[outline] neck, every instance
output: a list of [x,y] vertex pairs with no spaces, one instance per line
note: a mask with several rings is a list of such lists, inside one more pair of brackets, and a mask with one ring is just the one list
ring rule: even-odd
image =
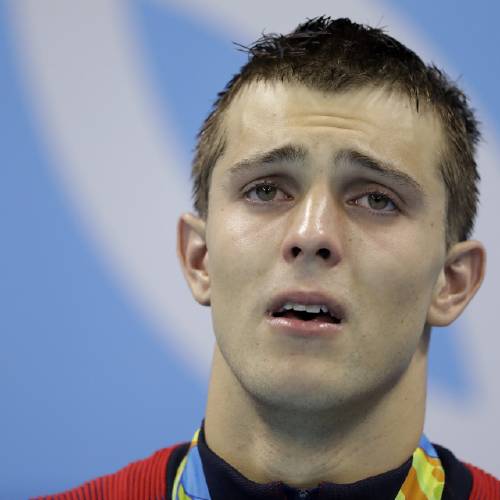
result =
[[259,483],[282,481],[292,486],[304,488],[315,487],[319,482],[352,483],[397,468],[411,456],[418,444],[423,428],[425,408],[427,359],[425,353],[416,353],[408,368],[388,390],[376,396],[362,398],[361,402],[341,405],[325,410],[321,413],[277,408],[258,402],[240,385],[216,346],[214,355],[205,422],[205,433],[208,446],[218,455],[249,479]]

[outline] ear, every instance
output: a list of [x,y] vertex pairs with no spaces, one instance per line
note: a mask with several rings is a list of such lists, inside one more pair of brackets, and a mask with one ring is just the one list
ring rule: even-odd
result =
[[436,283],[431,303],[427,317],[427,322],[432,326],[446,326],[453,322],[462,312],[478,290],[484,277],[486,262],[486,251],[480,242],[473,240],[467,240],[456,244],[449,250],[444,266]]
[[192,214],[187,213],[182,215],[178,221],[177,230],[177,254],[185,277],[196,301],[203,305],[210,305],[210,279],[208,271],[208,253],[205,236],[206,232],[206,222],[202,219]]

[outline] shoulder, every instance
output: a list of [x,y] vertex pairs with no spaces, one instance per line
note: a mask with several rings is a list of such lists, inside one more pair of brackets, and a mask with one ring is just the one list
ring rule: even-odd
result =
[[497,478],[475,466],[460,460],[449,450],[442,446],[434,444],[445,471],[445,489],[443,493],[443,500],[454,499],[466,499],[477,500],[481,499],[496,500],[500,500],[500,482]]
[[492,475],[477,467],[469,463],[465,463],[466,466],[472,474],[473,482],[472,490],[470,498],[473,499],[480,499],[485,498],[493,500],[500,500],[500,481]]
[[168,486],[167,481],[167,469],[172,461],[177,459],[181,453],[188,447],[189,443],[181,443],[157,451],[148,457],[131,463],[114,473],[91,480],[76,488],[58,494],[39,497],[32,500],[65,500],[71,498],[77,498],[81,500],[108,500],[135,499],[139,500],[152,498],[165,500]]

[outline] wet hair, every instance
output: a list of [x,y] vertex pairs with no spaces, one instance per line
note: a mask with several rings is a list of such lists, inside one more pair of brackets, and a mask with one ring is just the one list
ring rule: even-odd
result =
[[445,137],[445,143],[437,164],[446,189],[446,244],[468,239],[472,232],[477,210],[479,192],[478,188],[479,178],[475,157],[480,135],[477,121],[465,95],[445,73],[432,64],[427,65],[412,51],[380,29],[355,23],[346,18],[334,19],[322,16],[306,21],[289,34],[265,34],[248,47],[239,46],[248,53],[248,61],[219,94],[199,133],[192,169],[194,207],[200,217],[207,218],[211,173],[225,149],[224,117],[232,101],[242,88],[252,82],[278,82],[303,84],[309,88],[329,92],[338,92],[370,86],[377,86],[400,92],[409,98],[418,112],[424,109],[432,109],[441,121]]

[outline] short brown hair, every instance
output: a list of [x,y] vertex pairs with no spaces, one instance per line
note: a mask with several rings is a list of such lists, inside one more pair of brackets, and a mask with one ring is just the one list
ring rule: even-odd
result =
[[336,20],[323,16],[306,21],[287,35],[267,34],[248,47],[239,46],[248,52],[249,60],[219,94],[199,133],[192,169],[194,206],[200,217],[207,217],[210,179],[214,166],[224,151],[225,139],[222,124],[224,115],[231,102],[244,85],[256,81],[275,81],[300,83],[312,88],[324,91],[342,91],[369,85],[382,85],[406,94],[415,104],[417,111],[424,104],[434,110],[441,119],[447,141],[440,162],[439,167],[447,192],[446,227],[446,244],[468,239],[472,231],[477,210],[479,176],[475,159],[477,145],[480,138],[478,123],[464,93],[440,70],[433,65],[427,65],[412,51],[380,29],[358,24],[344,18]]

